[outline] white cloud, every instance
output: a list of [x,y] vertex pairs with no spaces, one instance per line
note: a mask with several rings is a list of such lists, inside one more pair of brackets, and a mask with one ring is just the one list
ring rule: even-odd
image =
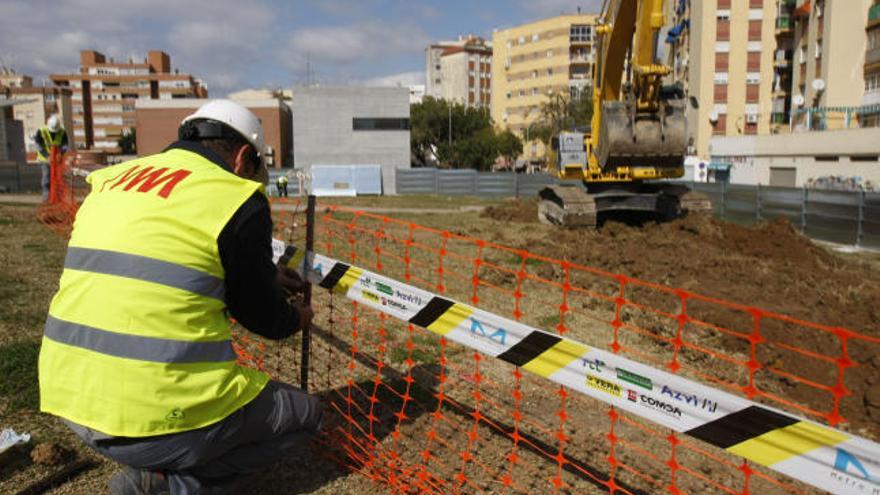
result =
[[422,52],[431,39],[421,28],[412,24],[371,21],[347,26],[335,26],[306,28],[295,31],[290,37],[288,45],[289,58],[286,62],[289,67],[297,70],[302,68],[307,57],[314,63],[325,65],[340,65],[370,61],[385,57]]
[[36,7],[32,1],[3,0],[0,6],[0,58],[17,70],[42,79],[50,73],[78,71],[80,49],[93,49],[120,60],[131,58],[141,60],[151,48],[165,50],[171,55],[173,66],[207,80],[213,87],[222,87],[239,77],[228,77],[231,73],[248,74],[247,65],[255,60],[255,56],[271,35],[275,17],[265,1],[243,2],[236,0],[188,0],[184,6],[180,0],[116,0],[110,3],[105,0],[73,0],[46,2]]
[[402,87],[406,87],[414,85],[424,85],[426,76],[424,71],[411,71],[391,75],[372,78],[364,80],[360,85],[372,87],[398,86]]

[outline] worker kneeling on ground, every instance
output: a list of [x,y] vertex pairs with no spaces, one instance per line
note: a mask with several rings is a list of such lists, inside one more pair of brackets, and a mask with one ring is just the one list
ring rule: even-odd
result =
[[97,171],[88,176],[92,189],[77,214],[58,291],[50,305],[39,363],[41,410],[59,416],[94,450],[128,467],[109,481],[113,493],[225,493],[234,491],[233,479],[270,465],[321,427],[320,401],[293,387],[270,379],[263,373],[237,365],[231,338],[229,315],[253,332],[270,339],[282,339],[311,324],[312,309],[297,302],[288,303],[285,291],[302,292],[300,277],[272,263],[270,207],[263,187],[268,178],[263,160],[264,140],[260,123],[249,110],[231,101],[218,100],[205,105],[182,122],[178,140],[163,152]]

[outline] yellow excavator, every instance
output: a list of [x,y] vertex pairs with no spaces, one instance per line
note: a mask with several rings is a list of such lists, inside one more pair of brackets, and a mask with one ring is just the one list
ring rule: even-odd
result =
[[589,133],[561,132],[552,139],[549,168],[563,183],[540,190],[539,220],[563,226],[596,226],[610,214],[634,214],[665,220],[676,218],[686,211],[707,211],[713,207],[706,196],[665,180],[684,176],[684,160],[688,146],[685,115],[688,102],[680,85],[664,85],[664,80],[671,71],[657,60],[659,33],[664,24],[664,0],[606,0],[597,26],[596,63],[594,67],[593,114]]

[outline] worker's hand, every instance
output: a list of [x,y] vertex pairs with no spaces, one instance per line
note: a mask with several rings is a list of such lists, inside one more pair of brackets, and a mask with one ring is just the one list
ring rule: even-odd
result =
[[302,293],[305,287],[305,283],[296,271],[288,267],[279,264],[277,268],[277,273],[276,278],[279,284],[292,295],[296,295]]
[[299,326],[298,330],[302,330],[310,326],[314,317],[314,313],[311,307],[298,300],[295,300],[290,303],[293,308],[299,316]]

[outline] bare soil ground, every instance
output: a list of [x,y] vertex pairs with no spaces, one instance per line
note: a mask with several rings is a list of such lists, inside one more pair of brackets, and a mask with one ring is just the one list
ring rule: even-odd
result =
[[[288,458],[269,473],[249,479],[245,493],[322,493],[371,494],[389,489],[326,459],[345,456],[340,440],[348,433],[372,453],[347,452],[387,463],[368,467],[371,473],[409,473],[405,483],[417,487],[419,468],[446,479],[445,491],[456,491],[456,476],[464,474],[462,493],[551,493],[550,477],[556,476],[557,430],[564,431],[568,469],[562,471],[563,493],[601,493],[588,474],[607,480],[610,419],[607,407],[582,397],[561,398],[547,382],[527,374],[517,379],[514,368],[498,361],[477,360],[471,352],[454,345],[443,345],[432,335],[358,308],[342,298],[316,292],[317,323],[323,330],[313,340],[312,390],[326,398],[334,415],[317,450]],[[535,202],[519,201],[492,206],[484,213],[429,214],[400,213],[395,218],[625,275],[871,335],[880,335],[880,258],[872,255],[840,255],[816,246],[782,222],[772,222],[749,229],[704,217],[691,217],[668,224],[635,228],[613,223],[598,231],[565,231],[537,224]],[[20,386],[0,385],[0,425],[35,434],[30,446],[49,440],[73,451],[74,459],[92,461],[96,466],[66,482],[65,466],[34,465],[26,447],[0,458],[0,493],[14,493],[39,480],[52,478],[53,493],[102,493],[116,466],[91,454],[55,419],[35,413],[35,357],[49,300],[55,290],[63,259],[64,241],[34,221],[34,207],[0,206],[0,297],[5,303],[0,316],[0,357],[16,356],[11,370],[23,378]],[[616,421],[618,467],[616,480],[636,492],[662,492],[669,481],[667,432],[626,418]],[[863,366],[847,370],[847,384],[855,393],[843,403],[844,427],[878,439],[880,400],[876,395],[880,358],[866,346],[853,345],[852,357]],[[522,265],[533,276],[558,281],[559,269],[503,252],[492,252],[485,259],[498,268],[481,269],[480,306],[510,317],[514,311],[510,290]],[[678,487],[690,493],[714,492],[712,481],[739,490],[743,487],[735,467],[719,463],[722,453],[683,438],[676,459],[694,473],[679,472]],[[609,342],[609,310],[585,299],[566,321],[574,338],[597,346]],[[279,344],[251,342],[249,348],[262,359],[261,366],[276,377],[295,382],[299,374],[298,337]],[[469,275],[471,246],[449,244],[450,250],[464,255],[460,263],[448,256],[444,289],[449,297],[469,302],[473,289]],[[556,295],[540,294],[539,283],[520,301],[523,322],[552,331],[559,321],[558,310],[548,307],[543,298],[558,303]],[[333,241],[334,255],[344,260],[352,253],[369,269],[377,269],[373,236],[364,232],[350,250],[342,230]],[[426,251],[413,254],[413,284],[436,290],[436,252]],[[532,446],[513,449],[510,436],[472,419],[475,408],[504,429],[517,423],[512,412],[519,410],[524,419],[517,424]],[[824,401],[798,385],[770,377],[765,380],[768,390],[812,404]],[[740,314],[695,307],[701,319],[737,329],[744,325]],[[804,361],[781,352],[761,357],[792,373],[810,374]],[[384,273],[403,279],[395,243],[388,242],[382,255]],[[817,333],[801,329],[787,338],[809,348],[834,346]],[[744,352],[740,341],[706,334],[703,342],[734,356]],[[654,340],[637,335],[625,338],[626,345],[660,355],[670,350]],[[736,378],[735,373],[699,356],[683,356],[682,360]],[[407,228],[360,220],[366,229],[375,228],[406,238]],[[654,292],[631,295],[647,305],[664,306],[670,302]],[[634,313],[631,322],[663,332],[664,322]],[[752,492],[782,493],[780,486],[753,477]],[[393,204],[401,208],[438,207],[434,198]],[[602,292],[604,282],[585,278],[578,283]],[[438,402],[439,376],[444,376],[444,402]],[[498,482],[509,471],[513,485],[506,489]],[[429,449],[437,458],[426,464],[420,455]],[[568,418],[562,426],[559,415],[564,399]],[[519,461],[513,468],[508,455],[517,452]],[[410,401],[402,402],[411,376]],[[438,236],[415,237],[428,245]],[[482,376],[479,390],[475,385],[475,369]],[[462,452],[469,452],[474,461],[463,462]],[[835,369],[817,372],[823,380]],[[794,482],[788,490],[807,490]],[[365,441],[372,427],[373,441]]]

